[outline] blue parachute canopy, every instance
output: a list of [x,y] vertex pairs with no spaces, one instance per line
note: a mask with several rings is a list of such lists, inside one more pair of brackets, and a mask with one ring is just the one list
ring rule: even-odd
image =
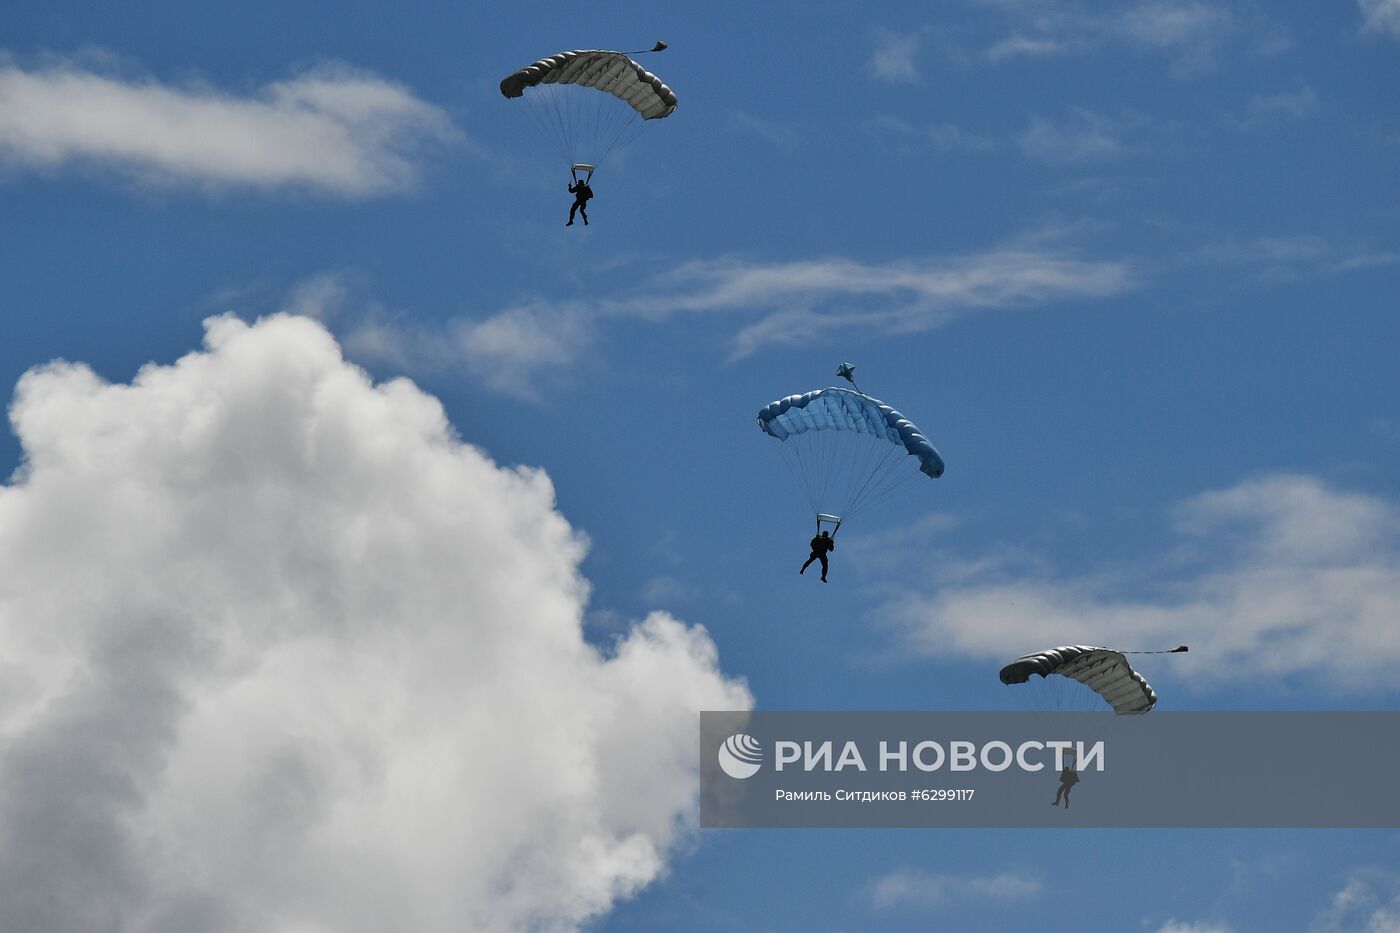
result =
[[838,387],[829,387],[803,394],[790,396],[770,403],[759,412],[757,421],[761,430],[781,441],[814,431],[846,431],[870,436],[902,447],[910,455],[918,458],[921,472],[932,478],[939,478],[944,472],[944,461],[932,444],[913,423],[889,406],[860,392]]

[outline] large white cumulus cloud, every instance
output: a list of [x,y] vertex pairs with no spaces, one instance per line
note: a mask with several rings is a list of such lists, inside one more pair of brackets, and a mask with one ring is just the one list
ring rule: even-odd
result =
[[403,380],[374,386],[313,320],[279,315],[251,326],[229,316],[209,321],[205,348],[169,366],[147,365],[129,385],[106,383],[83,365],[53,364],[24,376],[10,411],[27,460],[0,500],[0,930],[247,931],[274,933],[568,929],[655,878],[692,821],[696,709],[748,707],[747,689],[722,675],[708,635],[657,613],[603,655],[581,638],[583,541],[554,509],[552,486],[542,471],[504,468],[455,437],[438,402]]

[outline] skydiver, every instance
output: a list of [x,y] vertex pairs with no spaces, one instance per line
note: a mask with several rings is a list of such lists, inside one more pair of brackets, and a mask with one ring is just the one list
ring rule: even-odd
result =
[[569,212],[569,219],[566,226],[573,225],[576,211],[582,216],[585,226],[589,223],[586,212],[586,202],[594,196],[586,180],[578,179],[574,184],[568,186],[568,191],[576,196]]
[[834,550],[835,545],[834,540],[827,531],[823,530],[810,541],[811,554],[798,573],[803,574],[809,565],[814,561],[820,561],[822,571],[821,578],[822,582],[827,582],[828,562],[827,554]]
[[1068,810],[1070,792],[1075,784],[1080,780],[1074,768],[1072,753],[1064,766],[1060,775],[1060,785],[1057,791],[1055,799],[1052,805],[1059,806],[1062,796],[1064,801],[1064,807]]

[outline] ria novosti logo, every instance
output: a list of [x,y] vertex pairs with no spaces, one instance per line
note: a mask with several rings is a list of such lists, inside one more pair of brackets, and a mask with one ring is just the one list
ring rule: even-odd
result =
[[754,775],[761,767],[763,755],[762,745],[749,734],[737,733],[728,737],[721,745],[718,752],[718,762],[725,774],[734,779],[746,779]]

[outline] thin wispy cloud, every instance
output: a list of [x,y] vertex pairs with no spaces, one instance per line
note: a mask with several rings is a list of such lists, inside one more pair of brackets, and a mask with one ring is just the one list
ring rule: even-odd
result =
[[596,312],[581,302],[524,301],[486,314],[437,317],[389,307],[369,293],[368,286],[354,273],[337,272],[316,274],[294,284],[284,296],[240,303],[237,296],[219,308],[254,313],[269,310],[311,317],[334,329],[348,356],[364,363],[384,364],[400,372],[434,376],[457,370],[496,392],[535,403],[567,383],[569,374],[597,340]]
[[1003,559],[979,566],[961,565],[957,578],[939,577],[926,594],[903,597],[886,606],[880,616],[894,627],[902,651],[937,657],[961,655],[994,662],[1046,644],[1101,644],[1130,647],[1203,642],[1211,651],[1184,655],[1171,669],[1200,683],[1224,680],[1246,666],[1257,681],[1311,676],[1329,690],[1377,689],[1400,661],[1400,630],[1393,624],[1400,607],[1400,504],[1378,496],[1342,490],[1307,475],[1273,475],[1192,497],[1173,509],[1170,553],[1142,557],[1141,563],[1065,573],[1047,569],[1048,560]]
[[371,308],[345,323],[340,337],[348,353],[356,359],[386,363],[407,372],[437,373],[456,368],[494,391],[536,403],[568,381],[567,376],[597,338],[593,315],[583,305],[535,302],[516,306],[480,317],[456,316],[441,324],[420,323],[418,319],[405,314],[388,315]]
[[357,198],[405,190],[416,184],[422,151],[455,136],[446,114],[393,82],[343,66],[325,66],[241,95],[200,84],[167,84],[152,78],[129,78],[99,71],[71,61],[30,69],[0,59],[0,161],[21,168],[53,170],[74,166],[110,171],[152,186],[196,186],[211,189],[301,189],[331,196]]
[[1319,108],[1319,98],[1314,88],[1305,82],[1299,82],[1295,89],[1282,91],[1272,94],[1256,95],[1249,102],[1241,126],[1248,129],[1255,129],[1280,123],[1301,120],[1316,113]]
[[1039,879],[1024,874],[1009,872],[983,876],[943,873],[908,868],[896,870],[875,880],[869,887],[868,895],[872,906],[879,910],[922,912],[934,911],[955,904],[997,904],[1034,900],[1044,893],[1045,886]]
[[1199,921],[1188,922],[1172,919],[1161,926],[1155,928],[1154,933],[1235,933],[1235,928],[1227,924],[1217,922]]
[[1310,933],[1400,933],[1400,877],[1392,871],[1371,868],[1354,870],[1344,886],[1333,894],[1326,908],[1318,912],[1308,929]]
[[1337,245],[1324,237],[1308,234],[1264,236],[1243,240],[1229,240],[1212,244],[1193,253],[1190,261],[1204,263],[1240,266],[1250,270],[1255,277],[1265,281],[1288,281],[1307,275],[1361,271],[1392,265],[1400,261],[1400,253],[1354,245]]
[[690,262],[653,281],[640,295],[611,304],[611,311],[645,316],[705,312],[760,317],[740,329],[732,343],[734,357],[744,357],[770,345],[800,343],[846,329],[876,326],[891,332],[912,333],[936,329],[965,314],[1038,305],[1079,298],[1101,298],[1128,291],[1137,285],[1134,269],[1127,261],[1089,260],[1048,248],[1012,246],[969,255],[874,263],[838,258],[771,263],[738,260]]
[[920,36],[916,33],[905,33],[882,29],[876,32],[875,47],[868,64],[871,75],[880,80],[895,83],[916,82],[920,77],[915,58],[920,46]]
[[997,139],[970,131],[958,125],[950,123],[940,123],[924,126],[916,126],[901,118],[883,113],[871,119],[868,124],[875,130],[898,141],[900,149],[909,153],[932,152],[943,155],[960,152],[965,153],[983,153],[995,150],[999,144]]
[[1234,18],[1229,8],[1221,4],[1190,0],[1184,3],[1177,0],[1158,0],[1127,7],[1117,14],[1116,29],[1121,36],[1142,45],[1161,48],[1186,48],[1208,46],[1234,29]]
[[793,152],[801,146],[804,136],[800,127],[766,116],[761,117],[737,110],[731,113],[731,122],[736,130],[755,137],[785,152]]
[[[359,312],[337,310],[332,318],[347,350],[354,358],[387,362],[412,372],[460,366],[492,389],[524,399],[538,400],[567,382],[570,372],[612,326],[662,326],[675,315],[711,314],[729,334],[728,358],[742,358],[772,346],[806,343],[834,333],[876,327],[887,332],[909,334],[933,330],[972,314],[1050,306],[1060,302],[1106,298],[1138,288],[1140,275],[1131,261],[1086,258],[1054,245],[1054,233],[973,254],[873,262],[838,257],[780,262],[722,259],[687,262],[654,277],[636,289],[587,303],[535,300],[480,314],[459,314],[436,324],[419,323],[420,317],[389,313],[374,302],[363,301]],[[295,310],[304,305],[323,317],[328,300],[337,308],[349,304],[336,283],[318,277],[298,287],[284,309]]]
[[988,45],[982,54],[993,64],[1019,59],[1095,53],[1117,49],[1135,54],[1152,54],[1164,57],[1172,74],[1184,77],[1216,70],[1234,54],[1273,54],[1290,46],[1290,41],[1277,23],[1248,7],[1210,0],[1150,0],[1108,8],[1108,13],[1073,3],[1046,0],[1037,3],[999,2],[983,4],[1011,22],[1011,32]]
[[551,306],[514,307],[479,321],[455,321],[452,329],[454,340],[466,361],[480,372],[487,385],[500,391],[534,399],[541,397],[545,388],[557,386],[557,380],[549,378],[553,371],[571,366],[581,355],[589,350],[594,338],[593,318],[582,306]]
[[942,154],[956,151],[981,153],[993,150],[997,144],[993,138],[968,131],[954,124],[942,123],[927,127],[926,134],[934,149]]
[[1369,32],[1380,33],[1400,38],[1400,0],[1358,0],[1365,28]]
[[985,51],[987,58],[996,63],[1018,58],[1048,57],[1062,55],[1069,51],[1069,44],[1063,40],[1049,37],[1031,37],[1019,35],[1013,35],[997,42]]
[[1085,110],[1076,110],[1069,118],[1058,122],[1039,116],[1033,118],[1027,128],[1017,136],[1017,143],[1023,154],[1029,158],[1055,165],[1079,165],[1113,160],[1129,153],[1130,147],[1121,140],[1122,130],[1115,122],[1104,116]]

